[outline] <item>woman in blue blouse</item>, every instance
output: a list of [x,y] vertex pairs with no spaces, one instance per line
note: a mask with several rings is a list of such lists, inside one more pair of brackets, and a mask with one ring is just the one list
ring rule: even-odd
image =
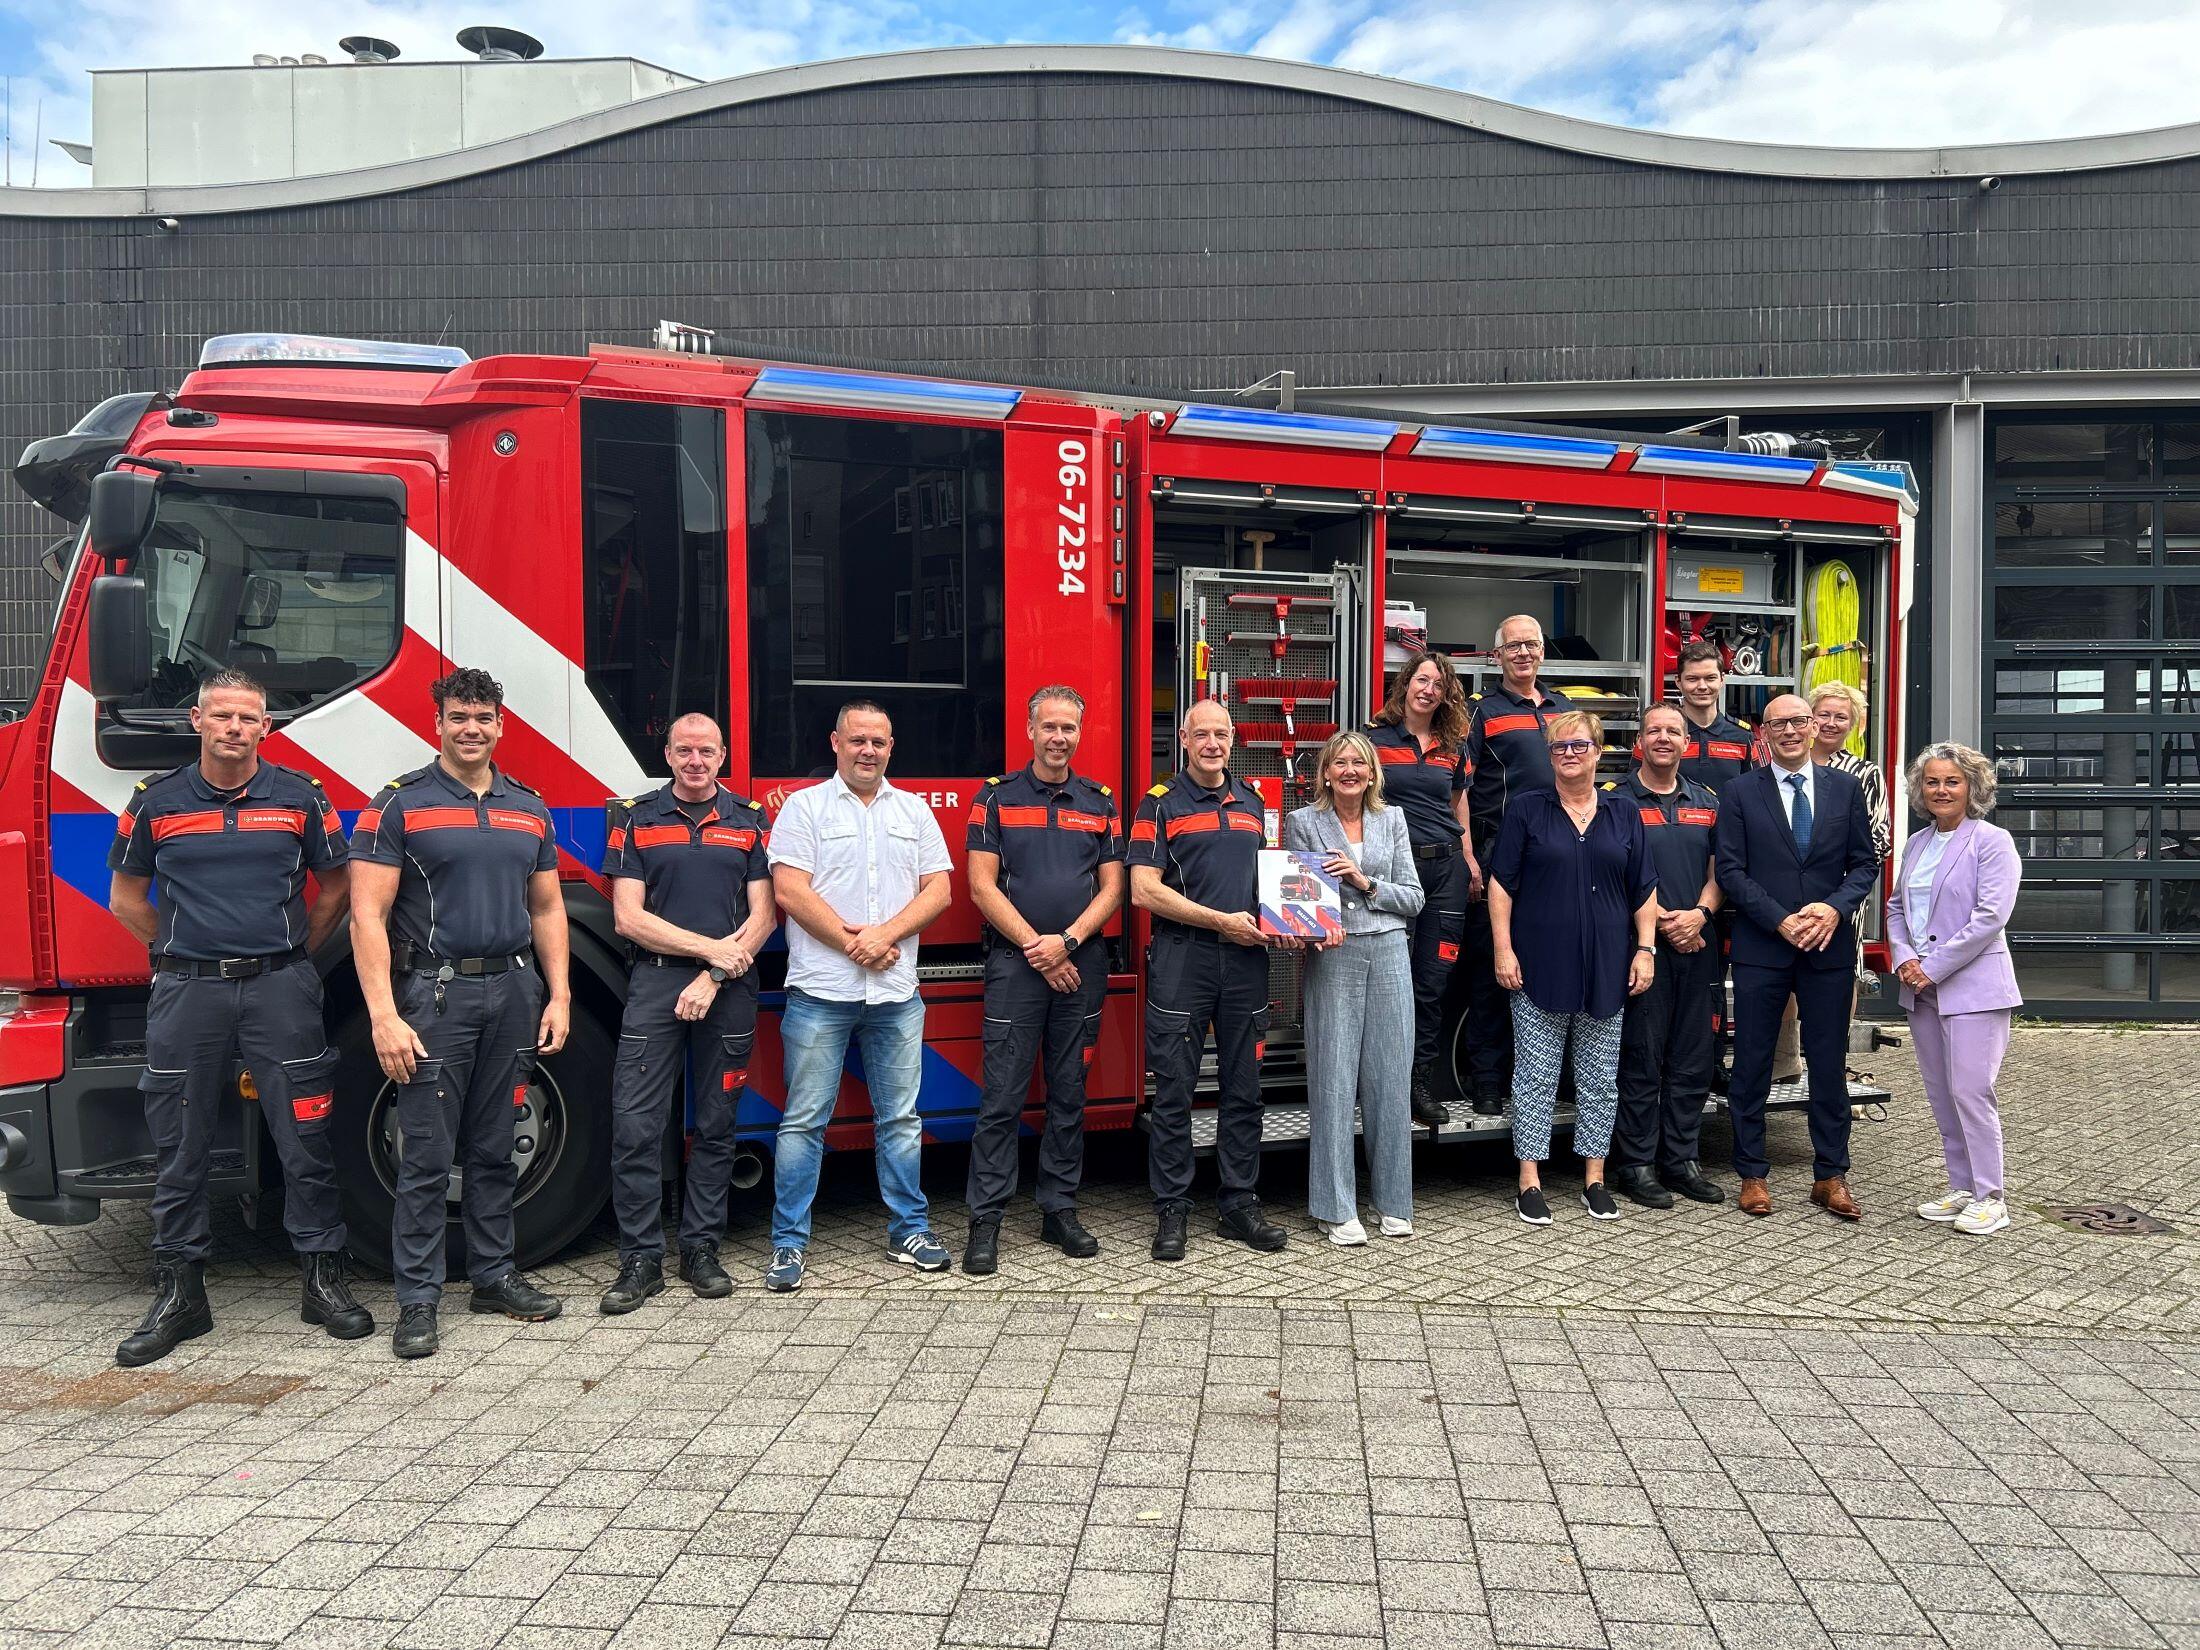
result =
[[1585,1160],[1584,1205],[1597,1220],[1619,1219],[1619,1208],[1604,1184],[1604,1164],[1615,1120],[1622,1020],[1626,1000],[1652,984],[1655,956],[1655,878],[1640,813],[1627,798],[1594,786],[1603,725],[1591,712],[1568,712],[1550,719],[1545,729],[1557,788],[1516,795],[1507,811],[1487,874],[1498,983],[1511,993],[1516,1046],[1512,1092],[1512,1126],[1519,1171],[1517,1210],[1522,1221],[1543,1227],[1552,1221],[1540,1182],[1540,1162],[1548,1156],[1559,1077],[1571,1042],[1577,1109],[1575,1148]]

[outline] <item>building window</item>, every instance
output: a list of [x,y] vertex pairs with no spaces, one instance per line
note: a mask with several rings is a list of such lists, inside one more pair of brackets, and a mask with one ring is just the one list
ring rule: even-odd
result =
[[725,725],[729,687],[726,597],[725,423],[722,411],[587,398],[581,412],[586,673],[590,689],[645,772],[663,771],[665,735],[676,717],[700,710]]
[[2027,872],[2009,929],[2021,986],[2035,1011],[2188,1013],[2200,986],[2200,636],[2200,426],[2137,416],[2077,421],[2010,415],[1991,425],[1993,531],[1987,570],[1984,740],[2001,779],[1996,821],[2013,832]]
[[894,771],[913,777],[952,778],[998,772],[1004,761],[1002,441],[996,430],[754,412],[748,414],[750,469],[751,767],[756,775],[799,777],[831,762],[827,738],[839,705],[863,697],[882,704],[895,723]]

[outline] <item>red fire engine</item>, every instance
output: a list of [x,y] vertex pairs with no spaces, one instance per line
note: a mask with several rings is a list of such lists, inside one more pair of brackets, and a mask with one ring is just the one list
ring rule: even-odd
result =
[[[773,805],[824,773],[833,708],[857,693],[885,703],[897,727],[892,782],[927,799],[956,848],[977,786],[1023,760],[1023,702],[1042,683],[1070,681],[1089,701],[1079,766],[1131,807],[1174,764],[1177,713],[1196,696],[1220,697],[1239,719],[1239,762],[1280,810],[1297,802],[1319,741],[1380,702],[1384,648],[1424,636],[1478,679],[1498,619],[1532,611],[1552,641],[1545,677],[1607,713],[1619,764],[1633,719],[1670,666],[1670,612],[1743,646],[1737,708],[1829,669],[1866,675],[1876,759],[1901,749],[1897,684],[1914,493],[1902,468],[1698,443],[1088,395],[715,357],[685,348],[482,358],[425,346],[251,335],[215,340],[177,393],[118,396],[22,456],[18,482],[80,528],[64,571],[51,652],[27,716],[0,732],[0,985],[15,995],[0,1029],[0,1185],[17,1215],[57,1224],[93,1220],[103,1199],[148,1196],[154,1167],[139,1098],[146,957],[106,911],[105,853],[134,782],[196,756],[183,708],[205,670],[234,664],[267,684],[278,725],[266,754],[320,778],[347,821],[384,782],[430,760],[428,681],[456,662],[490,668],[509,692],[503,764],[542,792],[554,812],[574,927],[575,1031],[537,1079],[520,1130],[519,1249],[539,1258],[576,1237],[607,1198],[609,1080],[624,967],[598,870],[606,800],[650,785],[671,718],[702,708],[728,731],[730,784]],[[927,1138],[968,1139],[982,1051],[978,916],[960,901],[922,940]],[[345,1056],[334,1122],[348,1220],[363,1245],[387,1230],[398,1136],[346,955],[326,956],[332,1037]],[[1088,1120],[1096,1130],[1132,1126],[1141,1105],[1139,919],[1120,920]],[[765,960],[765,1021],[739,1114],[746,1184],[762,1171],[780,1100],[775,956]],[[226,1117],[215,1182],[256,1214],[277,1176],[252,1107]],[[1281,1138],[1296,1131],[1295,964],[1279,959],[1268,1068]],[[869,1142],[861,1086],[851,1078],[829,1143]]]

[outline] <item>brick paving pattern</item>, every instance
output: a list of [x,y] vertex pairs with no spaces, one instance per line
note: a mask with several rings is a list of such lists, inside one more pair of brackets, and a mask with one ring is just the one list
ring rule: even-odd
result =
[[[211,1278],[218,1329],[152,1370],[116,1370],[110,1349],[142,1311],[143,1209],[70,1230],[0,1219],[0,1645],[579,1646],[1451,1646],[2200,1646],[2200,1038],[2061,1030],[2020,1032],[2005,1080],[2016,1227],[1974,1242],[1907,1215],[1938,1184],[1935,1142],[1904,1053],[1868,1062],[1898,1097],[1885,1124],[1858,1127],[1856,1184],[1872,1219],[1845,1230],[1805,1207],[1809,1159],[1800,1117],[1775,1123],[1774,1218],[1687,1207],[1595,1226],[1562,1196],[1552,1232],[1513,1221],[1502,1152],[1457,1149],[1419,1158],[1419,1237],[1333,1251],[1302,1219],[1303,1154],[1269,1158],[1269,1202],[1295,1229],[1287,1255],[1252,1256],[1195,1221],[1189,1262],[1157,1268],[1136,1149],[1103,1149],[1087,1213],[1104,1255],[1073,1263],[1038,1245],[1028,1209],[1013,1213],[998,1277],[917,1279],[884,1261],[876,1196],[846,1167],[830,1181],[808,1288],[783,1300],[753,1290],[767,1247],[760,1199],[742,1198],[726,1258],[745,1286],[730,1302],[697,1303],[678,1286],[627,1319],[594,1313],[616,1257],[601,1240],[537,1275],[569,1298],[566,1318],[532,1328],[468,1315],[448,1296],[443,1354],[415,1365],[389,1359],[387,1286],[365,1291],[383,1324],[375,1339],[342,1347],[296,1321],[295,1270],[280,1243],[224,1217]],[[2031,1205],[2126,1201],[2181,1228],[2173,1237],[2089,1238],[2040,1220]],[[960,1242],[959,1158],[943,1152],[930,1176],[943,1235]]]

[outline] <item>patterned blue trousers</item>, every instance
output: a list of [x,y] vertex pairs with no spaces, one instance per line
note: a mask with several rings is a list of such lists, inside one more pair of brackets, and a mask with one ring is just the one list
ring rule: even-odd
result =
[[1617,1082],[1624,1012],[1600,1020],[1585,1014],[1552,1014],[1539,1009],[1524,990],[1511,992],[1515,1050],[1512,1090],[1512,1130],[1517,1160],[1540,1162],[1550,1155],[1553,1112],[1569,1040],[1572,1044],[1576,1101],[1575,1150],[1584,1159],[1605,1157],[1609,1151],[1617,1109]]

